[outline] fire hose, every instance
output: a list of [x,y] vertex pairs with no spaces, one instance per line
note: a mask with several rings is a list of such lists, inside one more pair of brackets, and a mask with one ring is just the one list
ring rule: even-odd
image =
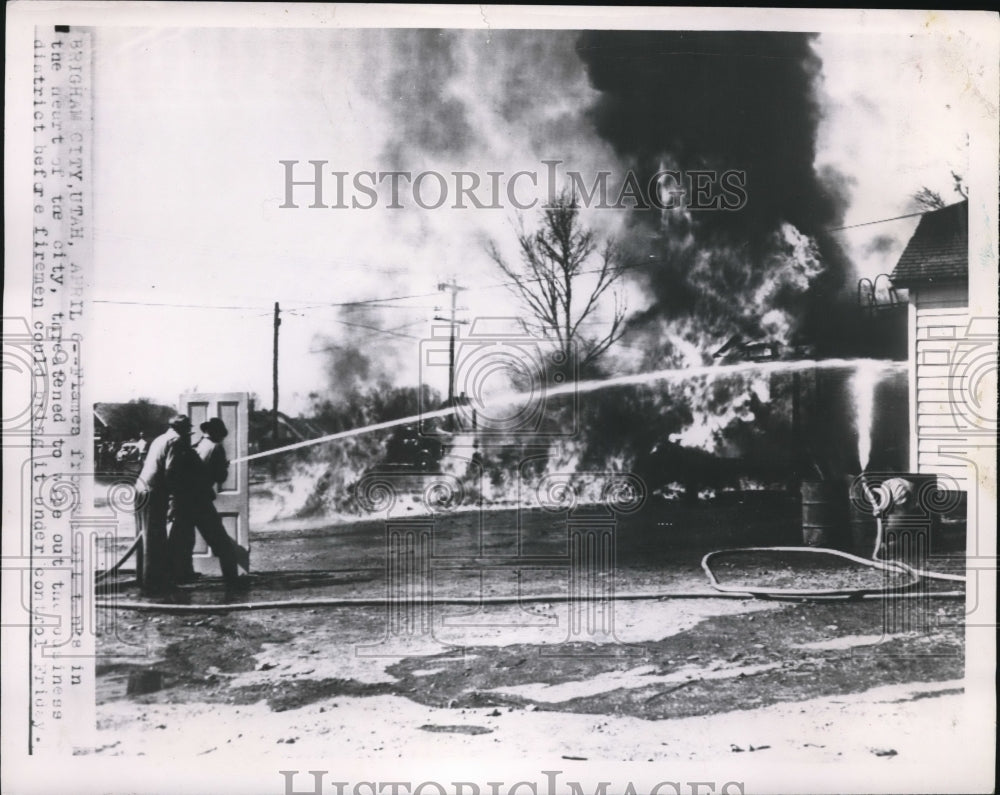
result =
[[[862,488],[873,507],[873,512],[876,522],[876,538],[872,555],[872,560],[879,563],[885,563],[879,557],[879,553],[883,540],[883,519],[890,509],[892,500],[891,496],[885,489],[881,490],[884,498],[879,500],[874,490],[870,487],[863,472],[860,479]],[[929,571],[924,569],[913,569],[908,567],[912,573],[921,578],[965,583],[967,579],[964,575],[960,575]]]
[[[434,597],[423,600],[410,600],[412,604],[431,604],[482,607],[546,603],[697,599],[739,599],[762,598],[777,600],[806,601],[939,598],[950,599],[964,598],[965,591],[911,591],[924,579],[966,582],[966,576],[916,569],[900,561],[883,560],[879,556],[884,534],[883,520],[892,502],[888,494],[879,499],[862,474],[861,484],[872,506],[876,525],[875,545],[870,559],[833,549],[806,547],[748,547],[710,552],[703,557],[701,564],[714,591],[670,591],[572,595],[568,594],[459,597]],[[710,565],[711,560],[720,556],[754,552],[807,553],[831,555],[861,565],[904,577],[906,581],[899,585],[880,588],[783,588],[731,586],[720,583]],[[172,613],[216,613],[276,609],[323,607],[378,607],[387,605],[386,597],[329,597],[212,604],[184,604],[114,599],[96,601],[97,608]],[[97,575],[99,581],[116,572],[138,548],[141,539],[136,540],[114,567]]]
[[[873,550],[870,560],[838,550],[815,547],[748,547],[710,552],[702,559],[702,566],[713,588],[723,593],[750,593],[754,596],[768,598],[831,598],[835,597],[876,598],[891,594],[896,597],[907,595],[909,590],[925,579],[966,583],[967,579],[962,575],[929,571],[925,569],[916,569],[902,562],[882,559],[879,554],[883,544],[884,530],[883,520],[892,506],[892,495],[887,489],[870,486],[863,472],[859,481],[871,506],[876,525],[876,536]],[[805,553],[829,555],[849,560],[855,563],[890,573],[905,576],[908,580],[900,585],[878,589],[845,588],[841,589],[806,589],[755,587],[751,589],[725,585],[719,582],[710,564],[712,559],[721,556],[756,552]],[[932,596],[941,597],[963,592],[926,592],[915,596]],[[875,491],[882,495],[880,500]]]
[[113,567],[104,571],[98,572],[95,576],[95,581],[99,582],[117,572],[121,567],[136,551],[141,546],[142,536],[137,536],[131,545],[121,558],[117,561]]
[[[104,609],[115,609],[174,614],[243,612],[258,610],[327,607],[385,607],[389,600],[385,597],[340,597],[336,598],[313,598],[251,602],[231,602],[215,604],[181,604],[149,602],[134,600],[97,600],[96,607]],[[689,591],[685,592],[661,592],[616,594],[612,597],[601,595],[572,596],[563,594],[551,595],[520,595],[489,597],[436,597],[424,600],[408,600],[407,605],[429,604],[447,606],[498,606],[549,603],[611,601],[660,601],[690,599],[751,599],[757,595],[751,592]],[[905,592],[894,594],[893,598],[905,599],[934,598],[958,599],[966,597],[964,591],[944,591],[940,592]],[[785,595],[778,598],[796,601],[819,600],[823,597]],[[854,598],[867,600],[885,597],[883,593],[866,593]]]

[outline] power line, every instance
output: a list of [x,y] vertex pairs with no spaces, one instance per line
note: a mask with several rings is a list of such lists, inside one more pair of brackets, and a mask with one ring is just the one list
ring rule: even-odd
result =
[[423,340],[423,337],[402,333],[389,329],[385,329],[369,325],[340,320],[333,321],[343,325],[365,329],[393,336],[418,340]]
[[[209,309],[264,311],[270,313],[271,307],[263,305],[215,305],[163,302],[155,302],[111,299],[91,299],[91,303],[144,306],[152,306],[178,308]],[[366,299],[355,301],[322,303],[298,307],[294,307],[295,312],[318,308],[358,306],[438,296],[438,291],[418,294]],[[384,307],[388,308],[411,308],[409,307]],[[416,310],[422,307],[411,307]]]
[[[296,307],[301,310],[332,307],[342,307],[366,305],[396,301],[437,296],[438,292],[423,293],[404,296],[398,296],[383,298],[374,298],[355,301],[322,303],[303,307]],[[388,308],[409,308],[407,307],[385,307]]]
[[928,213],[937,211],[937,209],[930,209],[925,211],[913,213],[882,219],[838,227],[830,228],[823,231],[831,232],[840,231],[888,222],[898,220],[926,215]]
[[180,308],[203,309],[240,310],[261,311],[269,308],[262,306],[213,305],[161,302],[151,302],[105,299],[91,299],[90,303],[161,307]]
[[426,323],[426,320],[423,319],[393,327],[391,329],[387,329],[387,331],[396,331],[405,328],[409,328],[418,325],[422,325]]
[[[166,302],[154,302],[108,299],[91,299],[91,303],[156,307],[230,310],[271,312],[271,307],[262,305],[212,305]],[[440,291],[351,301],[319,303],[294,308],[295,312],[324,308],[360,306],[378,304],[437,296]],[[829,233],[922,216],[936,211],[941,208],[933,208],[924,211],[825,229]],[[518,283],[509,281],[464,288],[471,291],[515,287]],[[628,266],[628,270],[659,264],[657,260]],[[603,267],[580,272],[576,275],[588,275],[602,272]],[[543,281],[543,276],[524,280],[526,283]],[[355,324],[360,327],[382,332],[386,330]],[[383,308],[416,309],[421,307],[385,307]],[[352,325],[345,321],[335,321],[348,325]]]
[[[336,320],[332,321],[343,325],[365,329],[375,333],[387,335],[401,338],[417,340],[424,340],[425,337],[396,332],[395,329],[387,329],[361,324],[353,323],[345,321]],[[329,350],[335,350],[341,346],[332,345],[316,349],[310,349],[307,353],[317,353]],[[417,324],[407,324],[396,328],[404,328]],[[365,335],[360,339],[367,339],[373,335]]]
[[[261,312],[261,315],[272,316],[273,310],[260,306],[210,305],[186,304],[162,302],[122,301],[107,299],[95,299],[92,303],[138,306],[203,309],[238,310]],[[411,327],[425,321],[417,321],[389,329],[380,328],[375,326],[337,319],[332,322],[347,326],[360,328],[387,335],[417,340],[425,338],[409,334],[399,333],[396,329]],[[372,299],[362,302],[343,302],[338,304],[324,305],[319,306],[349,306],[358,303],[370,304],[379,301],[398,300],[402,297],[382,299]],[[301,316],[302,310],[318,307],[298,307],[293,310],[281,310],[284,314]],[[431,293],[427,295],[437,295],[437,293]],[[389,308],[404,308],[402,307],[385,307]]]

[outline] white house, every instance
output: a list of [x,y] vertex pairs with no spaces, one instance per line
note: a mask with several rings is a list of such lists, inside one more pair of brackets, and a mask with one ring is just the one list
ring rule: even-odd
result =
[[996,368],[996,319],[969,319],[968,201],[924,214],[890,277],[895,287],[909,290],[908,345],[910,368],[909,400],[910,470],[915,473],[938,475],[941,489],[969,491],[969,464],[985,433],[996,436],[995,406],[983,405],[979,378],[984,369]]

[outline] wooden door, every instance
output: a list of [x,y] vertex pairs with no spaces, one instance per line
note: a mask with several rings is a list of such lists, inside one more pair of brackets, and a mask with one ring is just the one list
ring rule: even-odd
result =
[[[229,432],[223,444],[230,463],[227,481],[218,489],[215,506],[227,531],[237,546],[237,561],[244,570],[249,571],[249,493],[248,462],[244,460],[248,453],[249,393],[197,393],[182,395],[179,410],[188,415],[192,423],[192,440],[196,443],[201,436],[200,425],[212,417],[219,417]],[[218,576],[220,571],[217,559],[211,552],[201,535],[197,533],[193,558],[194,570],[204,574]]]

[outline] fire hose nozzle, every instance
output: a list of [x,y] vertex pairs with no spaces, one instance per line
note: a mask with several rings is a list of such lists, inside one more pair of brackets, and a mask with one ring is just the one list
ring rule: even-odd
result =
[[862,474],[860,478],[861,485],[865,495],[872,507],[872,514],[874,518],[879,519],[883,518],[891,502],[886,494],[884,500],[880,500],[876,493],[880,491],[877,487],[873,488],[868,484],[866,477]]

